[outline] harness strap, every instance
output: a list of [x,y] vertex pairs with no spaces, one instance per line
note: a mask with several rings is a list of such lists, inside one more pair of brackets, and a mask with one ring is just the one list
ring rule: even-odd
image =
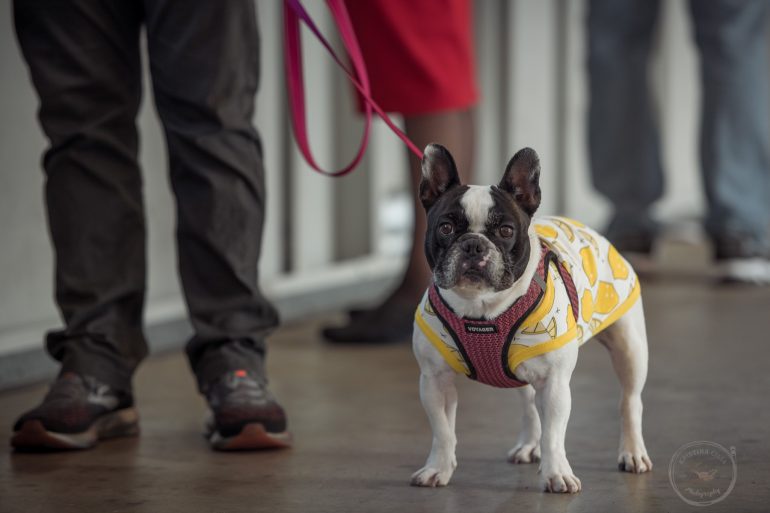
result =
[[456,349],[468,368],[468,376],[472,379],[497,387],[516,387],[527,384],[516,377],[509,363],[509,352],[515,333],[521,324],[539,304],[547,288],[547,273],[551,262],[555,260],[556,255],[543,247],[537,269],[526,292],[516,300],[502,313],[493,319],[475,319],[459,317],[440,295],[435,284],[430,287],[427,301],[448,335],[454,340]]
[[572,278],[569,272],[564,265],[564,264],[557,260],[557,268],[565,286],[573,312],[575,320],[579,320],[579,302],[576,287]]

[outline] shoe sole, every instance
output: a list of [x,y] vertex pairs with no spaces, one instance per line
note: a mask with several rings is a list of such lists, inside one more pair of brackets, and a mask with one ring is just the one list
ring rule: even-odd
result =
[[274,449],[289,448],[292,444],[292,439],[291,434],[287,431],[279,433],[271,433],[267,431],[261,423],[252,423],[243,427],[239,434],[229,437],[223,437],[217,431],[208,437],[213,449],[223,451]]
[[[402,343],[411,341],[413,331],[413,327],[410,323],[410,327],[402,332],[392,332],[362,333],[355,336],[338,332],[342,330],[346,328],[326,328],[320,331],[326,343],[334,345],[380,345]],[[413,313],[409,318],[413,317]]]
[[134,436],[139,435],[138,412],[133,408],[127,408],[110,413],[99,418],[85,431],[78,433],[62,433],[46,430],[41,420],[28,420],[14,434],[11,439],[11,445],[18,450],[82,450],[94,447],[98,441],[112,438]]
[[759,285],[770,285],[770,261],[760,258],[750,258],[748,259],[731,259],[723,261],[719,266],[719,270],[722,281],[729,283],[739,283]]

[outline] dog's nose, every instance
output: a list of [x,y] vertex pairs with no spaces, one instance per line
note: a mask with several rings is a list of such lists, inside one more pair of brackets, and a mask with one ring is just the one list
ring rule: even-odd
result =
[[467,239],[461,243],[461,248],[464,253],[468,256],[474,256],[479,255],[484,252],[484,247],[481,240],[475,237]]

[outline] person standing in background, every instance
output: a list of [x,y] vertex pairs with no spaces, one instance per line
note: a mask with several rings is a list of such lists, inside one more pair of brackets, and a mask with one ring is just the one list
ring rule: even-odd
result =
[[[700,55],[702,94],[700,142],[700,162],[707,203],[705,229],[713,243],[715,258],[726,280],[770,284],[770,60],[767,37],[769,2],[765,0],[690,0],[689,6],[694,25],[695,39]],[[589,145],[593,185],[611,202],[614,210],[606,235],[620,251],[631,256],[650,257],[658,227],[651,217],[651,205],[663,195],[663,175],[658,130],[649,89],[647,71],[654,30],[660,9],[661,0],[590,0],[588,20],[588,66],[590,78]]]
[[253,0],[208,1],[204,0],[67,0],[16,0],[14,4],[15,28],[40,104],[39,121],[50,143],[42,161],[46,176],[45,197],[51,238],[55,254],[56,301],[64,321],[64,329],[47,334],[46,346],[50,355],[61,363],[61,371],[41,405],[23,414],[14,427],[12,445],[18,448],[89,448],[102,438],[137,434],[138,422],[132,394],[132,375],[148,351],[142,324],[146,287],[145,226],[136,119],[142,96],[140,33],[146,27],[148,55],[156,107],[164,129],[168,150],[171,185],[176,198],[179,272],[194,333],[186,349],[193,372],[214,416],[207,435],[214,449],[275,447],[289,444],[284,411],[268,390],[264,364],[266,335],[278,324],[278,313],[259,291],[257,271],[265,208],[265,190],[261,140],[252,123],[259,76],[259,40]]
[[[421,149],[433,141],[446,146],[454,157],[464,183],[468,183],[471,176],[474,152],[474,109],[479,99],[475,75],[475,60],[473,40],[473,5],[471,0],[453,0],[438,2],[431,0],[398,1],[386,0],[346,0],[346,4],[368,71],[373,99],[386,111],[403,115],[406,135]],[[407,267],[401,281],[392,293],[378,306],[371,310],[353,311],[349,322],[346,326],[325,328],[322,333],[329,341],[340,343],[377,343],[408,340],[411,335],[415,308],[431,279],[431,273],[423,254],[423,239],[426,227],[425,213],[419,201],[418,187],[421,174],[420,161],[409,153],[410,182],[413,200],[414,228]]]

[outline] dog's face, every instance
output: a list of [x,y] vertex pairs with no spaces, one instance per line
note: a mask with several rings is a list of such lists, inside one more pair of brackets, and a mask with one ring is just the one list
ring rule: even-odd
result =
[[526,148],[516,153],[507,166],[501,181],[497,186],[465,186],[461,184],[453,158],[445,148],[436,144],[426,146],[422,163],[422,179],[420,185],[420,197],[427,214],[427,231],[425,239],[425,252],[436,283],[440,288],[456,290],[464,295],[509,289],[525,270],[530,254],[528,230],[533,215],[540,203],[539,172],[539,159],[534,150]]

